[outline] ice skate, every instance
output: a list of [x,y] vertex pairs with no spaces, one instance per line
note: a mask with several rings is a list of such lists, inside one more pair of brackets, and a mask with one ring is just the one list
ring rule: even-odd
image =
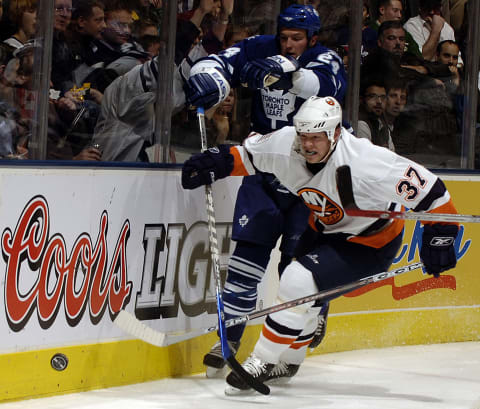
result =
[[281,361],[275,365],[269,373],[264,383],[270,384],[281,385],[287,384],[298,371],[300,364],[289,364],[283,361]]
[[[224,377],[226,373],[226,362],[223,357],[221,348],[221,344],[220,339],[203,358],[203,363],[206,367],[206,374],[207,378],[215,378]],[[235,355],[240,345],[240,341],[236,342],[232,341],[227,341],[232,355]]]
[[[243,363],[242,367],[257,380],[263,383],[268,377],[271,371],[275,365],[263,361],[252,353]],[[237,375],[233,370],[226,378],[227,386],[224,393],[229,396],[245,394],[251,394],[256,392],[245,383],[243,379]]]
[[329,309],[329,303],[326,304],[321,310],[318,316],[318,324],[316,329],[312,340],[309,345],[309,349],[312,350],[316,348],[321,343],[324,338],[326,333],[327,321]]

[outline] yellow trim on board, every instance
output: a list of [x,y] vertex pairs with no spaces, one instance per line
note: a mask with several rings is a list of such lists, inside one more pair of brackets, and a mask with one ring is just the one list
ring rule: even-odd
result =
[[[216,335],[212,333],[189,341],[163,348],[157,348],[137,340],[133,340],[57,348],[0,355],[0,402],[48,396],[104,388],[202,372],[204,368],[202,364],[203,355],[216,340]],[[396,345],[405,345],[480,340],[480,308],[457,308],[453,309],[392,311],[357,315],[334,315],[329,318],[325,341],[312,353],[316,354],[358,349],[386,347]],[[238,357],[241,362],[252,350],[262,326],[248,326]],[[50,365],[50,358],[57,353],[63,353],[69,358],[68,368],[61,372],[54,370]]]

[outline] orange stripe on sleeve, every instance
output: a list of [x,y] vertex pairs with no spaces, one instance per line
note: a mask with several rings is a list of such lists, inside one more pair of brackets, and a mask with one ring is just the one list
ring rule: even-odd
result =
[[262,334],[265,338],[274,343],[281,344],[289,345],[293,343],[295,341],[296,337],[281,337],[273,333],[264,325],[262,329]]
[[364,245],[375,248],[380,248],[384,246],[391,241],[400,234],[404,226],[404,220],[395,219],[389,226],[377,233],[370,236],[355,236],[348,239],[348,241]]
[[[434,213],[456,214],[458,213],[451,199],[448,202],[434,209],[428,211],[427,213]],[[443,224],[451,224],[458,225],[458,223],[456,222],[442,222],[426,221],[422,221],[423,224],[432,224],[436,223]]]
[[238,150],[234,145],[230,149],[230,153],[233,155],[234,159],[234,166],[230,176],[248,176],[249,174],[244,164],[239,151]]

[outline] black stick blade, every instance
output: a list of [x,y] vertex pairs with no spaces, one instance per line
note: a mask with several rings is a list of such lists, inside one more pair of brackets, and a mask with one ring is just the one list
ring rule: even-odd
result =
[[235,372],[251,387],[260,393],[265,395],[269,395],[270,391],[269,387],[262,383],[258,381],[242,367],[236,359],[231,355],[227,358],[227,362],[230,368]]

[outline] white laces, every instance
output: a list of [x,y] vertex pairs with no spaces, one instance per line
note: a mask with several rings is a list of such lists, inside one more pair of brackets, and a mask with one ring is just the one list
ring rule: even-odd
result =
[[271,375],[280,377],[286,375],[288,371],[288,365],[286,362],[282,361],[279,362],[279,363],[275,365],[271,372]]
[[259,358],[252,354],[247,359],[243,364],[244,369],[252,375],[256,376],[257,377],[261,375],[267,371],[267,363],[260,360]]

